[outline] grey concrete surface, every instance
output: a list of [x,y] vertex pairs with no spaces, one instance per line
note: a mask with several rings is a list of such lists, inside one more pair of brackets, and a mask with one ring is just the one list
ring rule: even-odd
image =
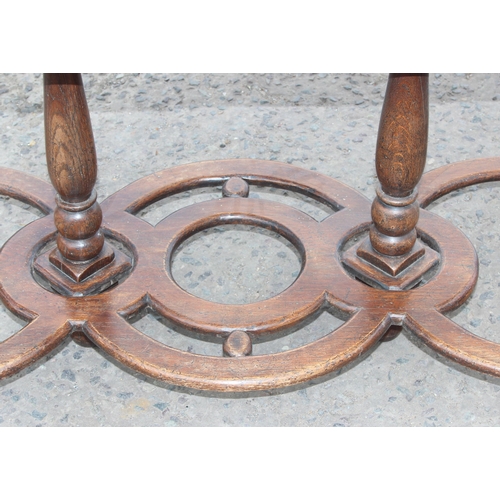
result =
[[[112,74],[84,75],[96,143],[99,167],[98,193],[101,200],[140,177],[168,167],[197,161],[227,158],[256,158],[282,161],[331,176],[355,188],[372,200],[376,183],[374,164],[376,135],[387,77],[383,74]],[[382,344],[362,361],[338,373],[302,386],[259,394],[222,395],[174,387],[131,372],[97,349],[82,348],[69,339],[50,355],[14,377],[0,382],[0,426],[497,426],[500,422],[500,385],[497,379],[476,374],[435,355],[406,333],[391,342]],[[172,270],[180,285],[194,295],[225,303],[257,301],[275,295],[292,283],[300,267],[296,252],[287,241],[262,230],[234,227],[203,232],[180,247]],[[485,74],[430,74],[430,134],[426,171],[459,160],[500,155],[500,76]],[[477,250],[481,266],[478,287],[465,305],[448,316],[476,335],[500,342],[498,301],[500,282],[500,262],[495,253],[500,240],[497,221],[500,216],[499,183],[492,183],[460,190],[432,204],[431,210],[452,222],[470,238]],[[0,79],[0,165],[24,171],[47,180],[43,126],[42,76],[38,74],[1,74]],[[149,315],[134,323],[136,328],[169,345],[194,352],[220,354],[220,346],[183,335]],[[285,337],[255,346],[258,353],[287,350],[322,336],[343,322],[326,312],[310,325]],[[0,235],[2,243],[39,214],[15,200],[0,199]],[[148,208],[140,216],[154,223],[179,207],[219,195],[218,191],[206,189],[182,194]],[[252,195],[271,198],[299,207],[318,217],[327,216],[317,204],[277,190],[256,190]],[[23,327],[2,305],[0,309],[0,342]]]

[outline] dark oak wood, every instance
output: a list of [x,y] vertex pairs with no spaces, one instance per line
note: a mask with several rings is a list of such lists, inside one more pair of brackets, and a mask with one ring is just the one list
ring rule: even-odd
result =
[[[1,297],[13,310],[35,319],[25,329],[27,335],[34,327],[38,333],[29,340],[36,345],[47,338],[59,341],[76,331],[81,331],[95,344],[123,363],[147,375],[176,384],[207,390],[228,391],[260,390],[296,384],[341,368],[375,346],[392,326],[406,326],[434,346],[438,343],[417,325],[429,311],[443,312],[459,306],[471,293],[477,278],[477,259],[471,243],[448,222],[423,210],[419,224],[419,234],[427,242],[431,241],[444,257],[437,275],[424,286],[408,291],[376,290],[355,280],[342,268],[341,257],[344,242],[370,227],[370,203],[355,191],[328,177],[279,163],[253,160],[227,160],[171,168],[135,182],[103,202],[103,230],[130,247],[140,257],[131,275],[116,287],[98,295],[82,297],[66,297],[46,291],[34,281],[27,262],[40,243],[54,237],[55,228],[50,215],[29,225],[11,239],[0,254]],[[212,225],[244,222],[267,227],[282,234],[299,248],[305,264],[296,282],[276,297],[255,304],[223,305],[196,298],[183,290],[174,281],[169,270],[169,256],[180,242],[194,233]],[[240,177],[249,184],[288,188],[303,194],[313,193],[315,198],[339,209],[320,223],[298,210],[274,202],[242,197],[226,197],[187,207],[172,214],[154,227],[133,215],[153,201],[181,190],[210,185],[222,185],[233,177]],[[320,339],[297,349],[265,356],[250,355],[241,340],[255,336],[266,337],[300,324],[326,306],[341,310],[350,318],[341,327]],[[135,330],[126,319],[146,306],[173,323],[205,335],[216,335],[225,338],[220,357],[202,356],[170,348]],[[473,361],[467,358],[467,343],[461,340],[455,346],[451,335],[442,351],[451,358],[457,354],[464,363],[482,368],[474,338]],[[0,351],[5,357],[0,365],[2,377],[14,373],[18,368],[3,343]],[[10,353],[28,348],[25,335],[22,331],[10,338]],[[495,362],[488,358],[487,369],[500,375],[500,352]],[[489,175],[492,180],[499,177],[489,163]],[[235,342],[234,331],[243,332],[239,343]],[[448,185],[449,181],[443,178],[440,185]],[[15,277],[7,269],[15,269]]]
[[[69,335],[82,344],[98,346],[126,366],[162,381],[198,389],[227,392],[255,391],[295,385],[341,369],[381,343],[397,336],[404,326],[443,356],[482,372],[500,377],[500,345],[478,338],[444,317],[444,313],[460,306],[471,295],[478,278],[478,260],[471,242],[449,222],[424,209],[432,202],[453,190],[479,182],[500,180],[500,158],[473,160],[445,166],[423,175],[418,195],[416,189],[425,162],[426,108],[426,77],[419,75],[394,75],[390,77],[377,148],[377,170],[382,185],[373,204],[355,190],[331,178],[282,163],[256,160],[210,161],[166,169],[132,183],[105,200],[99,209],[93,194],[96,171],[95,152],[80,76],[46,76],[48,151],[49,172],[58,194],[47,183],[13,170],[1,169],[0,192],[39,208],[45,215],[17,232],[0,251],[0,298],[9,310],[29,323],[20,331],[0,344],[0,377],[9,377],[45,355]],[[294,284],[274,297],[258,303],[223,305],[195,297],[177,285],[170,269],[174,252],[183,241],[206,228],[229,224],[245,224],[266,228],[288,239],[301,256],[302,268]],[[134,328],[130,320],[145,311],[153,311],[175,326],[196,332],[201,339],[223,338],[219,356],[202,356],[161,344]],[[343,325],[319,339],[289,351],[253,356],[251,346],[298,327],[323,310],[338,311],[346,320]],[[98,270],[87,267],[87,274],[57,266],[50,258],[53,246],[60,244],[68,255],[60,258],[74,265],[67,241],[85,241],[99,234],[125,249],[124,253],[113,247],[114,260]],[[149,205],[174,194],[206,186],[220,186],[222,197],[180,209],[153,226],[136,215]],[[335,212],[320,222],[293,207],[248,196],[254,186],[268,186],[297,192],[330,206]],[[369,231],[395,238],[396,244],[371,248]],[[432,276],[418,286],[421,276],[436,265],[435,255],[439,262]],[[400,254],[400,249],[416,235],[412,248]],[[357,272],[373,287],[355,279]],[[88,267],[104,250],[95,257],[81,263]],[[351,246],[353,238],[361,238],[361,243]]]
[[465,187],[481,183],[497,181],[500,180],[500,158],[497,157],[493,158],[484,158],[464,161],[443,166],[425,174],[419,186],[418,202],[421,208],[426,208],[433,202],[451,192]]
[[239,177],[232,177],[223,184],[222,190],[223,196],[228,197],[248,197],[249,191],[249,186],[247,182]]
[[58,232],[57,245],[62,257],[70,261],[88,261],[98,256],[104,245],[104,236],[100,230],[102,212],[96,198],[94,187],[97,177],[97,160],[89,113],[84,92],[81,74],[44,74],[45,137],[47,162],[50,179],[58,194],[55,221]]
[[249,335],[245,332],[237,330],[231,333],[225,340],[223,346],[223,350],[224,356],[234,357],[247,356],[252,353],[252,341]]
[[56,200],[57,206],[54,215],[55,225],[57,229],[57,246],[45,255],[41,255],[35,262],[35,270],[60,293],[77,296],[98,293],[117,282],[130,269],[132,264],[129,259],[106,242],[101,228],[102,212],[94,187],[97,176],[97,160],[90,118],[81,75],[77,74],[44,74],[44,106],[46,153],[49,176],[57,192]]
[[356,276],[372,286],[378,286],[389,289],[404,289],[414,287],[422,278],[439,260],[438,254],[417,240],[417,232],[416,228],[419,217],[419,208],[416,187],[423,173],[426,159],[428,128],[428,74],[390,74],[380,121],[376,152],[376,170],[380,185],[371,209],[372,224],[368,237],[345,256],[345,263]]
[[390,74],[380,122],[376,152],[376,169],[380,187],[372,206],[372,215],[373,225],[370,231],[370,239],[373,249],[382,255],[397,256],[408,254],[412,249],[416,241],[416,228],[419,212],[415,190],[424,170],[426,158],[428,134],[428,74],[414,75]]

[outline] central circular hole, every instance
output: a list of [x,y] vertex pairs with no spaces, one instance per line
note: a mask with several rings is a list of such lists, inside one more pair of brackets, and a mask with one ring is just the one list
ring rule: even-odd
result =
[[302,260],[298,249],[285,238],[278,234],[261,227],[242,225],[221,225],[199,232],[184,241],[173,254],[171,265],[172,276],[179,286],[191,294],[203,299],[224,304],[242,304],[262,301],[277,295],[289,287],[296,279],[301,272]]

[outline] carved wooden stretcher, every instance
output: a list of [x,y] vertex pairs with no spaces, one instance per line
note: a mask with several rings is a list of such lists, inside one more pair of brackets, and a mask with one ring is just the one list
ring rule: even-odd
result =
[[[475,250],[467,238],[449,222],[424,210],[431,202],[452,191],[469,185],[500,179],[500,158],[466,161],[441,167],[424,175],[428,129],[428,74],[390,74],[380,124],[376,153],[376,167],[380,185],[373,203],[351,188],[329,177],[277,162],[254,160],[209,161],[166,169],[130,184],[98,205],[94,188],[97,174],[96,152],[81,76],[77,74],[45,74],[44,83],[46,154],[52,186],[23,172],[1,168],[0,192],[36,207],[47,215],[23,228],[6,243],[0,253],[0,297],[11,312],[28,322],[27,326],[0,344],[0,377],[9,377],[47,354],[69,335],[80,343],[97,346],[122,363],[146,375],[181,386],[218,391],[253,391],[293,385],[339,370],[382,341],[394,338],[404,326],[442,355],[470,368],[499,377],[500,373],[500,345],[477,337],[442,315],[460,306],[471,295],[478,278],[478,262]],[[296,281],[283,292],[263,302],[231,305],[214,303],[189,294],[176,283],[170,270],[173,253],[183,241],[199,231],[223,224],[246,224],[269,229],[287,238],[300,253],[302,266]],[[201,336],[218,336],[224,338],[220,356],[204,356],[168,347],[136,330],[128,320],[148,309]],[[349,318],[342,326],[318,340],[290,351],[252,356],[252,342],[299,325],[318,312],[333,307]],[[142,209],[168,196],[202,186],[222,186],[222,198],[184,207],[153,226],[136,216]],[[294,208],[271,201],[247,197],[253,186],[272,186],[300,193],[330,206],[335,212],[321,222]]]

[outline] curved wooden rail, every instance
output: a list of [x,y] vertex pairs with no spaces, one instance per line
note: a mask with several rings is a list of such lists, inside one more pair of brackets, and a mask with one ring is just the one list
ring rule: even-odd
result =
[[[370,222],[370,204],[365,198],[341,183],[316,173],[277,163],[249,160],[230,160],[202,163],[169,169],[137,181],[104,201],[103,232],[122,242],[134,257],[134,271],[116,287],[98,295],[81,297],[66,297],[43,288],[33,276],[33,260],[45,247],[55,244],[55,226],[50,216],[39,219],[21,230],[8,241],[0,253],[0,290],[2,299],[9,309],[29,322],[27,326],[0,345],[0,377],[12,375],[49,352],[69,334],[80,330],[94,343],[124,364],[149,376],[172,383],[204,390],[225,391],[253,391],[297,384],[339,369],[376,346],[391,325],[405,325],[435,350],[462,364],[500,377],[500,346],[472,335],[444,317],[442,313],[457,307],[469,297],[477,280],[477,258],[471,243],[447,221],[423,209],[418,226],[419,235],[439,252],[441,260],[435,275],[424,285],[408,291],[378,290],[354,280],[341,264],[343,248],[349,239],[367,229]],[[178,286],[169,270],[170,256],[180,242],[199,231],[213,225],[242,223],[262,226],[285,236],[299,249],[303,262],[301,273],[289,288],[273,298],[254,304],[222,305],[194,297]],[[234,346],[218,357],[198,355],[177,350],[153,340],[132,327],[127,318],[146,306],[181,327],[197,331],[201,335],[219,335],[227,341],[236,330],[251,340],[299,325],[328,304],[340,309],[351,317],[344,325],[316,341],[283,353],[255,356]],[[243,179],[251,191],[253,185],[267,185],[296,190],[338,209],[320,223],[296,209],[273,202],[234,195],[186,207],[170,215],[154,227],[132,214],[150,204],[181,189],[180,182],[187,189],[202,185],[224,185],[229,179]],[[467,172],[472,171],[479,181],[498,179],[497,159],[468,162],[456,171],[459,181],[454,180],[454,170],[447,166],[424,175],[418,201],[423,206],[454,189],[475,183]],[[54,208],[53,191],[48,184],[16,171],[4,169],[0,194],[10,195],[50,213]]]
[[[175,384],[203,390],[235,392],[269,389],[299,384],[341,369],[405,326],[432,348],[462,365],[500,377],[500,344],[481,339],[442,316],[460,305],[471,295],[478,278],[478,258],[470,241],[449,222],[424,209],[432,202],[451,191],[478,183],[500,180],[500,158],[471,160],[441,167],[424,175],[416,189],[425,164],[428,122],[428,75],[390,75],[377,142],[376,166],[381,185],[373,204],[355,190],[331,178],[282,163],[258,160],[209,161],[166,169],[139,180],[112,195],[99,206],[94,189],[98,166],[81,76],[47,74],[44,80],[47,163],[56,191],[45,182],[8,168],[0,171],[0,192],[38,208],[45,215],[14,234],[0,251],[0,299],[14,313],[29,323],[24,328],[0,344],[0,378],[11,376],[47,354],[69,335],[89,344],[95,344],[122,363],[146,375]],[[301,270],[295,281],[278,295],[258,303],[225,305],[195,297],[178,285],[170,271],[174,252],[183,241],[206,228],[230,224],[245,224],[265,228],[287,238],[301,256]],[[129,319],[147,307],[175,325],[195,332],[204,340],[217,335],[223,342],[219,356],[204,356],[182,351],[156,341],[132,327]],[[342,326],[319,339],[289,351],[265,355],[252,355],[252,341],[265,341],[302,325],[320,311],[333,307],[349,318]],[[203,186],[221,186],[221,198],[182,208],[153,226],[136,216],[141,210],[166,197]],[[279,203],[248,197],[255,186],[268,186],[297,192],[333,208],[335,212],[320,222],[301,211]]]

